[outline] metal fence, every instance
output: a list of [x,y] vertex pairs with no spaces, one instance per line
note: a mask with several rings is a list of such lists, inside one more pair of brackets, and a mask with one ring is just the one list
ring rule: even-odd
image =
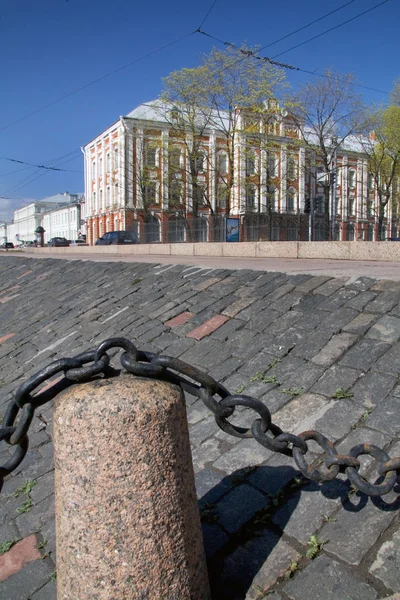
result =
[[[400,227],[393,226],[389,229],[385,223],[380,229],[375,222],[365,222],[361,225],[353,221],[343,222],[339,221],[333,222],[325,215],[311,215],[303,213],[255,213],[249,212],[237,218],[239,235],[239,242],[252,241],[356,241],[376,241],[398,236]],[[160,220],[154,216],[144,223],[135,222],[132,226],[137,232],[142,243],[183,243],[222,242],[227,241],[227,219],[236,218],[219,215],[211,215],[186,218],[179,215],[172,215],[168,219]]]

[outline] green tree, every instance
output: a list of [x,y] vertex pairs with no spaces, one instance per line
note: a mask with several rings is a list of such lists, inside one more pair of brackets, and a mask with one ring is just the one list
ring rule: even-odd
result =
[[216,131],[219,140],[218,151],[227,157],[220,161],[208,153],[205,158],[209,175],[213,173],[216,186],[224,200],[225,212],[228,216],[232,208],[233,190],[237,182],[237,173],[235,167],[239,145],[243,145],[247,154],[245,139],[246,133],[256,137],[262,130],[258,129],[261,116],[265,119],[268,112],[265,102],[269,99],[279,97],[286,85],[285,76],[283,70],[265,62],[261,63],[250,56],[258,50],[243,46],[239,50],[229,47],[224,50],[213,49],[210,54],[204,55],[199,66],[192,69],[184,69],[170,74],[164,81],[164,90],[162,98],[171,108],[170,115],[173,116],[175,107],[176,119],[172,129],[180,134],[185,141],[188,169],[188,177],[194,197],[192,203],[194,214],[196,210],[196,198],[202,198],[211,209],[211,198],[216,190],[211,190],[208,184],[204,190],[203,180],[201,193],[195,192],[200,184],[196,165],[201,164],[200,154],[204,152],[201,137],[206,132]]
[[398,83],[391,97],[391,103],[387,106],[380,107],[371,109],[365,134],[359,138],[364,151],[368,158],[370,177],[372,177],[377,195],[378,205],[377,209],[379,230],[379,239],[385,239],[384,223],[387,207],[391,205],[393,215],[398,213],[400,165],[400,104],[396,103],[396,93],[400,91],[400,87]]
[[352,74],[341,74],[331,69],[326,69],[322,77],[312,82],[305,83],[293,94],[288,99],[288,104],[298,127],[301,132],[302,142],[309,150],[306,162],[306,179],[317,178],[319,184],[324,188],[324,211],[328,222],[331,208],[333,219],[336,214],[336,196],[333,184],[337,170],[336,160],[337,152],[347,139],[357,135],[362,132],[365,125],[365,109],[360,95],[356,92],[354,87],[355,79]]

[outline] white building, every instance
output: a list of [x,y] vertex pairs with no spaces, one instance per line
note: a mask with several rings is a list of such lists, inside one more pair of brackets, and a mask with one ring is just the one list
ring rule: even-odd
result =
[[[36,237],[35,231],[40,225],[46,230],[45,237],[46,242],[52,237],[59,236],[69,239],[76,239],[80,224],[81,216],[81,211],[78,207],[83,201],[82,195],[72,194],[65,192],[34,202],[15,211],[13,222],[7,225],[7,241],[17,244],[20,242],[35,241]],[[54,226],[52,227],[50,215],[55,211],[59,212],[60,208],[63,212],[62,222],[60,216],[54,222]],[[48,218],[49,225],[48,229],[44,223],[45,217]],[[58,233],[61,229],[69,235]],[[68,219],[64,214],[66,211],[68,214]],[[75,209],[71,210],[74,205]],[[68,223],[63,221],[68,220]]]
[[77,239],[81,235],[85,233],[84,212],[84,202],[75,202],[71,204],[64,205],[56,209],[52,209],[43,214],[42,225],[45,230],[45,242],[54,237],[63,237],[72,241]]

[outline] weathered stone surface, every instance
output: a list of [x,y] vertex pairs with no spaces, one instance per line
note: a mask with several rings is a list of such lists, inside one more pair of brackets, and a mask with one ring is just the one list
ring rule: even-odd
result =
[[336,480],[325,485],[321,488],[315,484],[311,483],[305,486],[292,497],[273,515],[272,520],[285,534],[295,538],[302,544],[306,544],[310,536],[316,532],[325,521],[325,516],[329,516],[340,504],[341,498],[345,497],[347,493],[347,489],[343,482]]
[[396,343],[372,366],[372,370],[392,374],[390,375],[400,376],[400,344]]
[[355,318],[342,328],[344,332],[345,331],[353,332],[360,335],[366,332],[377,319],[376,315],[365,313],[361,313],[355,317]]
[[227,473],[231,473],[236,470],[255,465],[261,464],[266,461],[271,454],[271,452],[261,446],[250,439],[251,440],[242,440],[231,449],[226,452],[216,460],[214,461],[213,466],[218,469]]
[[[39,592],[50,579],[55,570],[54,564],[49,560],[38,560],[27,564],[23,569],[0,584],[1,597],[8,600],[26,600],[31,597],[36,599],[40,597]],[[56,599],[54,594],[51,600]],[[33,595],[37,592],[38,596]]]
[[[369,371],[367,374],[359,378],[352,388],[353,397],[353,401],[362,404],[367,408],[376,406],[384,400],[393,389],[397,380],[395,377],[387,374],[373,371]],[[392,395],[396,395],[393,391]]]
[[368,418],[366,421],[367,426],[397,437],[400,432],[400,398],[389,396],[380,404]]
[[390,345],[384,342],[366,339],[363,339],[354,345],[345,355],[340,361],[340,365],[342,365],[366,371],[390,348]]
[[393,512],[382,510],[379,505],[383,506],[382,501],[376,499],[375,503],[365,501],[365,506],[360,510],[355,509],[357,505],[361,500],[357,495],[352,498],[354,509],[350,511],[352,505],[349,505],[347,510],[340,511],[336,516],[336,521],[332,522],[326,523],[319,534],[320,538],[329,540],[329,553],[334,555],[352,565],[358,565],[369,550],[379,537],[386,529],[395,517]]
[[349,389],[353,385],[360,375],[359,371],[338,365],[334,365],[327,370],[326,370],[324,374],[311,389],[311,392],[332,397],[339,388]]
[[[261,398],[274,415],[272,420],[286,431],[300,432],[316,427],[333,440],[341,440],[337,450],[342,453],[363,442],[387,448],[391,456],[400,455],[395,441],[399,434],[396,399],[400,398],[397,382],[400,371],[398,326],[400,284],[355,277],[346,280],[245,270],[210,269],[178,265],[150,265],[25,259],[23,269],[20,260],[9,256],[0,262],[0,277],[5,290],[15,285],[15,277],[32,269],[32,276],[20,279],[20,297],[0,305],[0,321],[7,324],[14,337],[0,345],[1,414],[20,378],[32,375],[57,357],[71,356],[97,344],[106,337],[126,336],[137,341],[140,348],[179,357],[226,383],[232,393],[245,384],[243,392]],[[375,559],[367,545],[373,544],[375,554],[396,530],[391,521],[389,531],[379,519],[396,518],[394,491],[385,497],[376,522],[365,513],[364,496],[347,496],[348,488],[337,491],[338,483],[322,485],[322,491],[304,489],[295,507],[299,473],[293,459],[267,450],[253,440],[230,436],[219,429],[207,407],[190,393],[186,400],[197,489],[201,508],[205,507],[203,530],[212,581],[221,580],[221,561],[235,555],[257,566],[246,590],[226,582],[229,593],[215,595],[220,600],[258,599],[272,580],[291,565],[280,566],[279,559],[292,544],[304,556],[307,535],[296,522],[298,510],[310,511],[309,522],[317,527],[335,526],[349,512],[349,523],[342,526],[342,538],[327,543],[322,553],[336,552],[346,573],[362,582]],[[54,520],[52,505],[52,409],[48,405],[38,408],[31,429],[31,449],[23,463],[5,483],[0,504],[0,540],[17,538],[39,530],[39,539],[48,540],[43,551],[55,557]],[[280,525],[273,523],[272,541],[276,539],[282,525],[284,538],[276,542],[277,564],[273,559],[274,548],[265,561],[256,549],[261,519],[254,531],[245,522],[238,534],[231,534],[213,521],[216,506],[237,489],[253,490],[267,500],[269,513],[276,516],[287,506],[294,507],[286,527],[299,527],[297,542],[286,530],[282,513]],[[24,600],[55,600],[55,583],[42,573],[32,594],[29,588],[29,563],[20,571],[28,576],[11,575],[5,583],[17,578]],[[346,570],[354,551],[343,543],[354,518],[359,531],[384,532],[383,542],[374,537],[356,542],[364,561]],[[201,341],[184,337],[194,328],[220,313],[232,319]],[[16,509],[25,501],[11,496],[29,477],[38,481],[31,492],[34,505],[29,512],[17,516]],[[257,416],[253,410],[238,408],[228,421],[248,427]],[[378,476],[374,459],[361,455],[361,473],[373,482]],[[170,329],[161,323],[185,312],[193,313],[193,320]],[[341,359],[353,361],[351,351],[358,339],[365,342],[351,366],[338,365]],[[322,450],[313,442],[309,442],[308,463],[318,460]],[[351,390],[352,398],[333,400],[332,395],[339,387]],[[290,583],[295,588],[299,580],[316,563],[306,564],[304,571],[294,572]],[[383,597],[384,580],[373,573],[372,584]],[[283,389],[297,390],[311,386],[311,390],[298,396],[281,393]],[[277,593],[288,599],[285,580],[279,584]],[[337,593],[341,600],[354,595],[339,586]],[[389,348],[380,358],[373,352],[387,342]],[[305,597],[319,597],[313,582]],[[276,378],[276,383],[265,384],[260,373]],[[247,498],[244,493],[236,503],[239,513]],[[11,454],[0,449],[0,465]],[[118,363],[116,350],[109,352],[116,367]],[[306,493],[311,498],[314,512],[307,506]],[[256,545],[243,543],[243,535]],[[318,539],[325,539],[325,534],[318,530]],[[231,568],[233,580],[241,580]],[[339,520],[325,523],[326,516]]]
[[367,333],[367,337],[379,340],[390,343],[393,343],[399,340],[400,336],[400,319],[396,317],[390,316],[385,315],[374,324]]
[[[209,599],[209,595],[200,524],[195,495],[193,471],[190,464],[190,453],[185,410],[181,389],[163,382],[130,378],[127,374],[116,379],[98,380],[75,387],[57,398],[55,416],[55,472],[57,496],[57,548],[58,564],[57,585],[60,596],[66,593],[71,597],[82,598],[92,595],[107,599],[115,594],[113,581],[118,580],[118,591],[121,596],[130,596],[133,584],[137,594],[156,599],[171,597]],[[176,563],[186,566],[177,570]],[[107,446],[100,442],[107,438]],[[111,394],[114,402],[108,402]],[[121,447],[121,435],[125,441]]]
[[223,596],[217,595],[225,599],[237,597],[238,592],[242,592],[242,598],[246,593],[245,600],[259,600],[262,593],[266,593],[279,577],[282,577],[291,564],[299,559],[299,554],[287,543],[279,538],[275,532],[264,530],[253,540],[238,549],[225,560],[222,576],[221,592]]
[[[399,291],[388,291],[380,294],[372,301],[367,304],[365,308],[366,308],[367,312],[374,313],[384,313],[389,312],[392,308],[398,304],[399,300]],[[373,292],[376,288],[375,286],[372,289]]]
[[354,344],[357,339],[356,335],[348,333],[342,333],[333,337],[329,341],[319,353],[311,359],[313,363],[323,366],[329,366],[339,358],[350,347]]
[[346,569],[340,564],[325,556],[320,556],[312,563],[292,581],[287,584],[284,589],[285,592],[291,600],[302,600],[306,599],[311,600],[342,600],[346,599],[357,600],[374,600],[378,597],[375,590],[367,584],[355,578],[351,571]]
[[395,592],[400,592],[400,582],[399,578],[400,562],[400,531],[395,531],[389,540],[383,543],[378,552],[375,560],[369,570],[377,578],[389,589]]
[[256,512],[267,507],[269,503],[268,499],[262,494],[254,488],[248,485],[238,485],[225,495],[221,501],[216,505],[216,510],[218,517],[218,523],[224,527],[224,529],[231,533],[238,531],[245,523],[251,519]]

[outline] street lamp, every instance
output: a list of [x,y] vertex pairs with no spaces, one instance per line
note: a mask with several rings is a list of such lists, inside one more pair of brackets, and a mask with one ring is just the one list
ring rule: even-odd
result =
[[43,247],[44,245],[44,236],[45,230],[42,226],[38,226],[35,231],[36,235],[36,237],[37,245]]

